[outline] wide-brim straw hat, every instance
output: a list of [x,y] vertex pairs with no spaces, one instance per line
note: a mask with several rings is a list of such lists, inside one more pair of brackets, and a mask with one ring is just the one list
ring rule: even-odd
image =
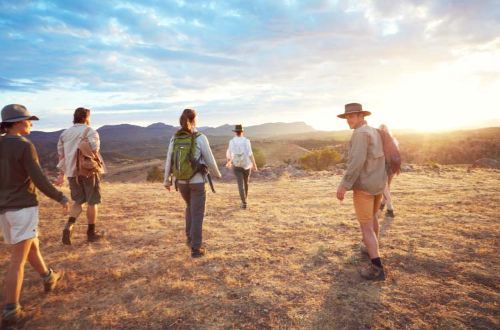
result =
[[345,112],[341,114],[337,115],[337,117],[344,119],[345,119],[347,114],[361,113],[365,115],[363,116],[367,116],[371,115],[371,112],[363,110],[362,105],[358,103],[350,103],[345,105]]

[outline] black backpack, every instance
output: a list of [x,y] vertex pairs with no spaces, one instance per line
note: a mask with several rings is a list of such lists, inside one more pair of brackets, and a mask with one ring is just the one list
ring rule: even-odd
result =
[[401,170],[401,156],[398,147],[391,136],[385,131],[377,129],[380,135],[382,140],[383,148],[385,159],[387,174],[390,175],[396,174],[396,175],[400,174]]

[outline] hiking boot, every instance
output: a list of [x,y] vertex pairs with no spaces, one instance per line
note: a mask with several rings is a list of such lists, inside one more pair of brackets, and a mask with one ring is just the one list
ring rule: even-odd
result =
[[15,308],[11,309],[3,309],[1,317],[2,317],[2,320],[0,329],[7,329],[11,326],[15,325],[23,318],[24,314],[20,305],[18,303]]
[[206,249],[203,247],[201,247],[197,249],[192,248],[191,251],[191,256],[194,258],[198,258],[204,256],[206,253]]
[[63,277],[63,272],[55,272],[53,269],[49,268],[49,274],[45,276],[41,277],[43,278],[44,285],[44,289],[46,293],[54,290],[57,285],[58,281]]
[[94,232],[92,233],[87,233],[87,239],[89,243],[97,242],[103,238],[103,235],[101,234],[97,234]]
[[371,263],[367,266],[367,267],[363,268],[359,271],[361,276],[365,279],[370,280],[385,280],[385,273],[383,268],[378,267]]
[[393,210],[390,210],[388,209],[385,214],[385,216],[394,218],[395,216]]
[[65,245],[71,245],[71,240],[73,232],[73,225],[66,225],[64,229],[63,230],[62,243]]

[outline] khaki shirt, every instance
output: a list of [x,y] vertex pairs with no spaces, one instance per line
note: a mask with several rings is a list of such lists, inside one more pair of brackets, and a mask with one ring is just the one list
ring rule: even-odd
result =
[[341,183],[348,190],[362,190],[372,195],[376,195],[382,193],[385,187],[387,180],[387,176],[382,141],[377,129],[369,126],[365,123],[354,130],[349,145],[347,168]]

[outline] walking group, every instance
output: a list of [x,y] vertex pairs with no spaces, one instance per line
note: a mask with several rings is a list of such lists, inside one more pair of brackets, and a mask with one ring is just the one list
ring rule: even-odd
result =
[[[31,133],[32,121],[40,119],[30,114],[26,107],[18,104],[11,104],[4,107],[1,112],[0,161],[0,225],[5,243],[11,246],[11,260],[5,276],[2,324],[14,324],[22,317],[22,309],[19,302],[24,275],[24,267],[27,260],[41,278],[45,292],[53,291],[64,272],[47,267],[41,252],[38,237],[39,206],[36,188],[60,204],[63,212],[68,218],[61,235],[62,244],[71,245],[76,221],[86,205],[87,231],[87,241],[91,244],[102,239],[103,234],[96,231],[98,206],[101,202],[100,175],[106,171],[100,152],[100,141],[98,132],[90,127],[90,109],[78,108],[74,111],[73,120],[74,125],[61,133],[57,146],[59,175],[54,185],[61,186],[67,176],[72,202],[71,208],[68,198],[52,184],[41,169],[35,147],[25,136]],[[390,195],[389,186],[392,176],[398,170],[389,166],[386,136],[390,136],[386,128],[385,134],[367,124],[365,117],[371,114],[358,103],[349,103],[338,117],[346,120],[350,128],[354,130],[349,145],[347,168],[335,195],[342,201],[347,191],[352,190],[354,207],[362,235],[361,249],[369,256],[371,262],[359,272],[367,280],[385,280],[385,271],[379,252],[379,226],[377,213],[385,204],[389,215],[394,216]],[[167,151],[164,186],[169,191],[178,190],[185,202],[185,226],[186,242],[193,258],[203,257],[207,252],[202,240],[202,229],[205,212],[206,196],[206,183],[215,192],[211,176],[222,177],[206,136],[197,130],[197,115],[194,109],[185,109],[180,116],[180,128],[171,139]],[[248,206],[249,179],[252,171],[258,171],[250,140],[245,137],[242,125],[236,125],[233,131],[235,136],[230,140],[226,154],[226,167],[232,168],[237,181],[242,210],[246,210]]]

